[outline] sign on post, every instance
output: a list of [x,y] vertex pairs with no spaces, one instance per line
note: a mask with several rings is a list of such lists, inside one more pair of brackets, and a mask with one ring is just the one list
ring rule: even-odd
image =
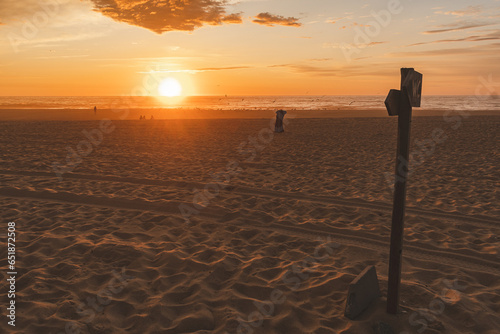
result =
[[404,221],[406,194],[406,187],[408,172],[409,154],[412,107],[420,107],[421,101],[422,82],[423,76],[412,68],[401,68],[401,89],[397,90],[391,89],[385,101],[386,107],[390,116],[398,116],[398,138],[396,162],[395,177],[393,211],[392,216],[391,237],[389,267],[387,303],[387,312],[391,314],[397,314],[399,306],[399,294],[401,278],[402,249],[403,241]]

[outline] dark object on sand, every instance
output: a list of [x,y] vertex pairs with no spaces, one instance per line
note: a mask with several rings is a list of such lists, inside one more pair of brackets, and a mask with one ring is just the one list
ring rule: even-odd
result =
[[94,114],[96,114],[97,108],[98,107],[94,106]]
[[284,116],[288,113],[284,110],[279,110],[277,111],[276,112],[276,116],[275,131],[276,133],[280,133],[284,132],[283,122]]
[[350,284],[346,304],[344,315],[349,319],[353,320],[363,313],[370,305],[375,300],[379,298],[381,294],[380,292],[378,280],[375,267],[373,266],[369,266]]
[[400,90],[390,90],[389,94],[385,102],[386,107],[390,116],[398,116],[398,139],[396,161],[393,208],[391,233],[387,301],[387,312],[390,314],[397,314],[399,305],[403,243],[404,219],[405,214],[406,186],[408,174],[410,143],[410,133],[412,113],[412,107],[420,107],[423,75],[412,68],[401,68],[401,81]]

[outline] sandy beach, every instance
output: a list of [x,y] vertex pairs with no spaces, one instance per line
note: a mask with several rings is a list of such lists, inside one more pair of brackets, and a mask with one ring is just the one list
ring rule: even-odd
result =
[[[270,119],[275,117],[275,110],[258,110],[254,109],[248,110],[243,109],[237,110],[221,110],[198,108],[145,109],[139,108],[98,109],[96,113],[90,108],[87,109],[0,109],[0,120],[8,121],[98,121],[103,119],[118,120],[139,120],[141,116],[145,116],[146,120],[150,120],[152,115],[155,120],[190,119]],[[294,118],[330,118],[387,117],[387,110],[382,108],[369,110],[340,108],[333,110],[288,110],[292,113]],[[414,112],[414,117],[429,116],[442,117],[449,112],[449,117],[466,115],[477,116],[499,116],[499,110],[466,109],[459,112],[447,109],[419,109]]]
[[[0,323],[0,332],[37,334],[82,333],[100,334],[109,333],[251,333],[282,334],[373,333],[372,326],[381,321],[390,325],[396,334],[430,333],[496,334],[500,325],[500,206],[498,112],[460,112],[416,111],[412,126],[412,144],[404,242],[401,311],[396,317],[385,313],[392,202],[391,176],[395,163],[397,119],[388,117],[386,111],[289,111],[284,134],[271,133],[274,112],[242,111],[195,111],[163,113],[153,120],[138,120],[138,115],[152,115],[155,111],[132,110],[127,116],[110,110],[86,111],[1,111],[0,115],[2,228],[1,258],[6,259],[7,222],[16,222],[16,325],[13,329],[4,318]],[[370,264],[376,266],[382,297],[354,322],[343,316],[349,283]],[[8,278],[6,268],[0,272],[2,283]]]
[[0,255],[0,334],[500,334],[500,67],[500,0],[464,1],[440,0],[438,5],[421,1],[137,0],[2,0],[0,7]]

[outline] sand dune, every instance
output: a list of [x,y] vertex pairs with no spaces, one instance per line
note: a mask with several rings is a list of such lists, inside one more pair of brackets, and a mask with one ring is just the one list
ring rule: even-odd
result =
[[[391,118],[291,118],[284,134],[273,136],[263,129],[269,129],[270,119],[229,119],[113,121],[113,128],[80,162],[58,175],[53,163],[67,167],[68,148],[78,151],[79,142],[89,140],[82,131],[98,130],[100,121],[0,122],[2,222],[15,221],[18,227],[18,322],[14,331],[2,320],[1,331],[15,333],[175,333],[373,333],[372,326],[380,320],[391,325],[396,333],[497,333],[500,323],[500,274],[498,140],[494,140],[500,124],[499,116],[474,116],[457,123],[444,121],[442,117],[415,117],[413,124],[413,158],[408,193],[401,312],[397,317],[385,314],[385,305],[392,198],[391,185],[387,177],[394,168],[396,120]],[[376,266],[383,298],[355,322],[343,317],[348,284],[368,265]],[[198,211],[184,217],[178,207],[184,205]],[[204,199],[205,208],[192,205],[196,199]],[[439,143],[433,135],[435,129],[443,130]],[[6,248],[4,244],[0,251],[4,258]],[[5,269],[0,276],[5,283]]]

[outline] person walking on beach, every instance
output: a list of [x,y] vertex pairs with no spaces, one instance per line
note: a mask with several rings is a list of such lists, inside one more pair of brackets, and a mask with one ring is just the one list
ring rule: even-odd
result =
[[94,114],[96,115],[97,108],[98,107],[94,106]]
[[284,118],[287,113],[285,110],[281,110],[276,111],[275,133],[280,133],[284,132],[283,121]]

